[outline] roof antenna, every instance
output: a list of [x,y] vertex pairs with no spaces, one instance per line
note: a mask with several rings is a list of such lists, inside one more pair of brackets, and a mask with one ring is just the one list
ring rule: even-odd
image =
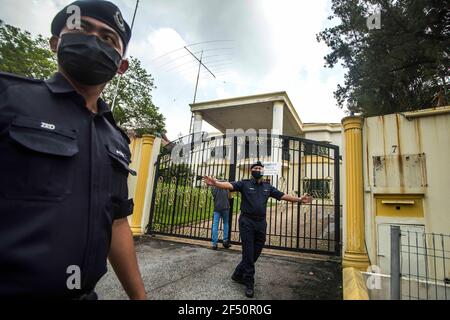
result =
[[[200,59],[185,46],[184,48],[199,62],[197,77],[195,89],[194,94],[193,104],[197,103],[196,102],[197,94],[198,90],[198,86],[200,78],[201,67],[203,66],[215,79],[216,77],[206,65],[202,62],[203,58],[203,49],[201,53]],[[195,113],[191,112],[191,119],[189,133],[190,136],[194,134],[196,132],[193,132],[194,130],[193,124],[194,120],[194,114]]]
[[[111,112],[114,110],[116,99],[118,95],[119,86],[122,78],[122,76],[119,76],[117,82],[116,86],[115,93],[111,107]],[[135,9],[130,30],[133,31],[136,16],[140,0],[137,0],[136,3]],[[127,48],[124,54],[124,58],[126,56],[128,48]]]

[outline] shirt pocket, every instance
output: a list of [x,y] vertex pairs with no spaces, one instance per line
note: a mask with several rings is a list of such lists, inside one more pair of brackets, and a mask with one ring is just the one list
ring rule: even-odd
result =
[[257,197],[257,191],[256,189],[252,187],[248,187],[245,192],[248,198],[251,199],[256,199]]
[[9,199],[47,201],[60,201],[72,193],[73,175],[73,167],[76,156],[79,151],[76,131],[51,121],[23,116],[15,116],[2,131],[0,138],[0,175],[1,179],[0,188],[0,195]]
[[131,159],[131,155],[128,148],[119,144],[117,145],[105,145],[109,160],[107,171],[108,170],[108,188],[110,194],[109,205],[108,210],[110,217],[112,220],[125,217],[131,214],[133,210],[133,201],[128,198],[128,176],[131,175],[136,176],[136,172],[130,168]]

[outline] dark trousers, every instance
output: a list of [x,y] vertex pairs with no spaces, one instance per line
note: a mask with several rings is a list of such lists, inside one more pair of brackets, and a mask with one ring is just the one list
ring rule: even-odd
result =
[[267,223],[265,218],[253,219],[241,213],[239,220],[239,227],[242,244],[242,260],[235,270],[234,275],[242,279],[246,286],[254,287],[255,264],[261,253],[266,240],[266,233]]

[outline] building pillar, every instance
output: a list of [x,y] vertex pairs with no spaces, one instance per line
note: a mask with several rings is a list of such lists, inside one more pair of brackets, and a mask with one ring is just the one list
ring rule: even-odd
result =
[[130,224],[133,235],[142,235],[145,231],[143,225],[142,227],[143,214],[147,192],[147,188],[150,170],[152,155],[153,146],[155,141],[155,137],[150,135],[145,135],[141,138],[142,142],[140,163],[137,173],[138,173],[136,188],[134,198],[134,207],[133,214],[131,217],[131,222]]
[[282,135],[283,133],[283,122],[284,106],[284,102],[282,101],[275,101],[273,104],[273,114],[272,133],[275,134]]
[[363,173],[362,129],[364,121],[362,117],[352,116],[343,119],[342,122],[344,134],[345,180],[346,178],[345,189],[345,197],[344,216],[346,229],[344,241],[344,247],[343,268],[352,267],[366,272],[369,265],[369,261],[365,246],[365,237],[364,206],[363,202],[364,196]]
[[282,141],[274,138],[279,135],[283,135],[283,123],[284,105],[284,101],[275,101],[273,104],[273,115],[272,132],[271,130],[272,136],[272,162],[278,163],[282,163],[282,155],[281,151]]
[[198,113],[195,113],[194,116],[193,133],[201,133],[202,131],[202,123],[203,119],[202,114]]

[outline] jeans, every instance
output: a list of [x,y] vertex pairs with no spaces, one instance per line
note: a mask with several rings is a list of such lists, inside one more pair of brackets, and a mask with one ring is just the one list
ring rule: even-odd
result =
[[225,210],[214,212],[213,224],[212,229],[212,243],[213,245],[217,245],[218,241],[218,230],[220,219],[221,218],[222,218],[223,226],[223,240],[224,242],[229,241],[228,237],[229,231],[229,209],[225,209]]

